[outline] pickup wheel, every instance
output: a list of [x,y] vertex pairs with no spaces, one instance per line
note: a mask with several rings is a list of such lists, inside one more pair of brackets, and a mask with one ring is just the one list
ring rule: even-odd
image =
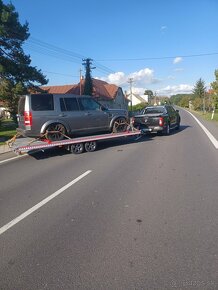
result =
[[114,133],[125,132],[127,129],[127,122],[125,118],[121,117],[120,117],[116,119],[113,124],[112,131]]
[[180,128],[180,122],[178,122],[175,128],[177,130],[181,129]]
[[169,135],[170,133],[170,124],[168,122],[167,126],[164,131],[164,135]]
[[66,129],[63,124],[59,123],[54,123],[52,124],[51,124],[47,127],[45,136],[46,136],[47,139],[53,141],[59,141],[64,139],[66,134]]

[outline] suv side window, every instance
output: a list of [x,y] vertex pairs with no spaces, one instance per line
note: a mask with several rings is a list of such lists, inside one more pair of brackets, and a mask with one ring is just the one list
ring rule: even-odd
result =
[[82,110],[100,110],[101,105],[92,99],[90,98],[81,98],[80,100],[79,98],[80,105]]
[[53,95],[51,94],[34,94],[36,95],[31,95],[31,106],[33,111],[49,111],[54,110],[54,106]]
[[60,98],[60,105],[61,111],[79,111],[79,106],[76,98]]

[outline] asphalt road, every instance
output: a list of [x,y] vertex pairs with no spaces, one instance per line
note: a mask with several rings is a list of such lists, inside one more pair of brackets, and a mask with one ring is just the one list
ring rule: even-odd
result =
[[[188,113],[181,111],[182,123],[181,130],[168,136],[152,136],[142,138],[135,142],[134,138],[102,142],[96,152],[73,155],[60,150],[53,150],[24,157],[0,164],[0,290],[69,289],[176,289],[218,289],[218,152],[193,118]],[[8,222],[15,221],[7,230]]]

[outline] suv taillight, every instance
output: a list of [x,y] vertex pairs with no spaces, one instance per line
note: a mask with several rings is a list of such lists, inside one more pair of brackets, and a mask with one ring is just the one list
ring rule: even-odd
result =
[[163,126],[164,121],[163,118],[164,117],[159,117],[159,126]]
[[32,126],[32,113],[28,111],[25,111],[24,114],[24,122],[25,126]]

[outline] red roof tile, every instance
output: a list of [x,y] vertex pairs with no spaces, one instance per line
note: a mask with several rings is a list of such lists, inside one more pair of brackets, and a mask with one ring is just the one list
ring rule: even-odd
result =
[[[119,87],[113,84],[108,84],[107,82],[100,80],[96,79],[92,79],[93,81],[93,96],[96,97],[100,97],[108,99],[113,99],[116,97]],[[79,83],[75,85],[52,86],[46,86],[40,87],[44,90],[48,91],[48,93],[53,93],[53,94],[57,93],[64,94],[75,94],[79,95],[80,93],[80,83]],[[85,80],[81,80],[81,86],[83,92],[84,84]]]

